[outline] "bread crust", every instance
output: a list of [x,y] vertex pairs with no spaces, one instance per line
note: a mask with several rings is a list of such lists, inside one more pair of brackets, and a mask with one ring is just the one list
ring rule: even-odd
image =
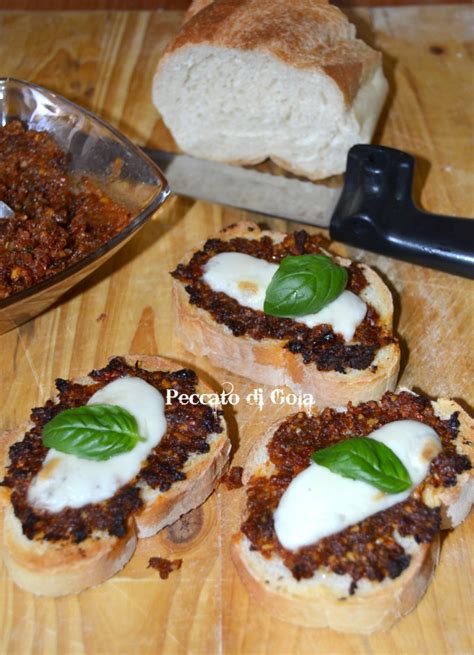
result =
[[[151,536],[178,519],[181,515],[202,504],[217,485],[228,461],[230,445],[224,420],[222,420],[223,431],[213,436],[210,445],[210,451],[204,455],[193,455],[185,465],[186,479],[172,485],[168,492],[149,491],[142,510],[130,518],[126,535],[121,539],[105,533],[97,533],[78,544],[62,542],[49,542],[29,539],[23,534],[22,527],[9,502],[9,494],[5,487],[1,500],[4,506],[3,553],[5,563],[10,575],[16,584],[26,590],[39,595],[58,596],[75,593],[103,582],[121,569],[132,556],[139,538]],[[157,356],[128,355],[123,358],[129,366],[138,362],[143,369],[172,371],[183,369],[182,365],[169,359]],[[0,463],[5,469],[8,464],[8,450],[11,444],[21,439],[32,424],[28,422],[17,428],[0,435]],[[213,391],[199,379],[197,393],[206,393]],[[83,377],[75,381],[81,384],[91,383],[91,378]]]
[[[377,366],[375,371],[370,367],[364,370],[351,370],[344,374],[333,371],[319,371],[314,363],[305,364],[301,358],[283,347],[284,342],[274,339],[255,340],[245,335],[237,337],[224,325],[218,324],[208,312],[189,303],[188,295],[181,282],[174,280],[173,287],[175,312],[180,339],[187,349],[197,356],[205,354],[215,366],[222,367],[255,381],[275,386],[287,386],[298,393],[311,393],[317,405],[339,407],[350,401],[356,403],[380,398],[384,392],[395,388],[399,369],[400,353],[398,343],[393,343],[380,348],[373,363]],[[391,330],[393,310],[393,304],[390,292],[381,279],[372,269],[363,265],[364,273],[369,283],[369,291],[362,292],[361,297],[374,305],[378,312],[382,326]],[[256,239],[266,235],[276,240],[285,236],[280,232],[262,230],[253,222],[241,222],[212,236],[225,240],[240,237]],[[350,260],[335,257],[339,264],[348,265]],[[182,261],[187,263],[193,254],[189,252]],[[195,250],[199,250],[203,244],[199,244]]]
[[[413,610],[425,593],[439,558],[440,544],[439,534],[431,543],[416,544],[410,537],[410,565],[394,580],[385,580],[381,583],[365,581],[363,587],[354,594],[341,593],[340,581],[343,577],[328,571],[313,579],[298,582],[276,554],[269,561],[257,551],[250,549],[250,541],[240,532],[233,536],[231,550],[232,558],[239,575],[253,597],[274,616],[284,621],[314,628],[330,628],[337,631],[365,634],[388,629],[399,619]],[[462,512],[455,512],[458,522],[466,517],[474,500],[474,469],[458,475],[456,486],[442,489],[432,488],[424,491],[423,500],[432,507],[441,505],[442,514],[450,515],[462,496]],[[474,423],[467,413],[454,401],[447,399],[440,399],[432,402],[435,413],[442,418],[448,418],[454,412],[459,412],[460,429],[456,441],[456,452],[469,456],[473,462],[474,452],[472,442]],[[245,486],[254,475],[269,477],[272,473],[272,466],[267,457],[267,446],[280,422],[270,427],[249,452],[242,477]],[[242,513],[245,517],[246,496],[244,487],[240,492]],[[442,523],[442,528],[453,527],[453,522]]]
[[193,45],[206,45],[239,50],[251,50],[266,53],[293,67],[312,70],[320,70],[333,79],[343,94],[346,106],[352,103],[360,87],[381,64],[381,54],[360,40],[355,38],[355,29],[340,10],[325,0],[298,0],[298,4],[287,0],[216,0],[207,3],[201,0],[191,7],[181,30],[165,51],[159,66],[173,53],[181,48]]
[[[430,490],[430,498],[428,502],[433,505],[441,505],[442,529],[451,529],[457,526],[467,517],[474,502],[474,468],[458,476],[456,485],[449,487]],[[461,455],[466,455],[474,465],[474,423],[468,413],[459,406],[453,399],[442,398],[432,403],[437,416],[446,419],[454,413],[458,412],[459,428],[459,436],[456,442],[456,451]]]
[[205,7],[213,2],[213,0],[192,0],[192,1],[186,12],[184,17],[183,22],[184,23],[194,16],[194,15],[200,11]]
[[3,553],[5,565],[13,581],[21,588],[38,595],[57,596],[78,593],[86,588],[100,584],[122,569],[132,556],[137,544],[137,532],[133,520],[130,520],[127,534],[122,538],[98,535],[96,539],[90,538],[79,544],[58,544],[27,539],[23,533],[21,524],[14,514],[13,509],[10,505],[5,511],[3,529]]
[[292,589],[298,584],[296,581],[283,591],[266,580],[268,574],[261,554],[258,559],[250,549],[250,542],[240,534],[233,537],[231,555],[240,577],[253,597],[274,616],[283,621],[313,628],[329,628],[339,632],[366,634],[386,630],[402,617],[414,609],[423,596],[433,574],[439,555],[440,540],[438,536],[430,545],[423,544],[407,569],[393,582],[372,592],[370,596],[339,596],[330,586],[330,582],[316,586],[308,596],[303,596]]

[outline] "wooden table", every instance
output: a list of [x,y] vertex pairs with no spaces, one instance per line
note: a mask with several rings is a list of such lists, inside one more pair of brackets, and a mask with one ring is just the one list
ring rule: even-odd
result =
[[[132,560],[118,576],[96,589],[58,600],[37,598],[14,587],[3,568],[0,573],[1,634],[0,652],[17,654],[182,653],[358,654],[472,654],[473,650],[468,624],[472,614],[472,553],[468,541],[474,537],[473,517],[444,539],[440,564],[428,592],[417,609],[387,633],[368,638],[299,628],[276,621],[250,599],[235,573],[228,554],[229,540],[238,523],[234,493],[221,488],[201,507],[173,527],[140,544]],[[42,404],[51,392],[55,377],[74,377],[104,364],[110,355],[130,352],[161,353],[195,365],[220,382],[231,381],[242,395],[253,386],[228,372],[212,368],[203,358],[192,359],[179,343],[173,330],[169,274],[186,249],[212,232],[249,214],[208,204],[175,198],[117,255],[54,308],[20,328],[0,337],[2,427],[11,427],[26,419],[31,407]],[[375,140],[410,151],[420,158],[415,189],[426,209],[467,216],[473,214],[471,109],[473,102],[472,69],[468,39],[472,10],[467,6],[350,10],[362,36],[383,51],[392,91]],[[169,148],[175,146],[150,101],[150,82],[161,52],[181,21],[180,12],[0,13],[0,74],[28,79],[57,91],[101,115],[137,142]],[[433,396],[451,395],[467,406],[474,398],[469,358],[473,348],[472,284],[463,279],[360,252],[350,253],[375,265],[388,280],[396,300],[396,328],[403,344],[402,384],[420,389]],[[243,403],[227,415],[235,449],[235,464],[241,462],[250,443],[276,415],[269,407],[262,413]],[[183,557],[182,569],[163,582],[146,564],[150,556]],[[287,227],[282,221],[269,221],[275,227]]]

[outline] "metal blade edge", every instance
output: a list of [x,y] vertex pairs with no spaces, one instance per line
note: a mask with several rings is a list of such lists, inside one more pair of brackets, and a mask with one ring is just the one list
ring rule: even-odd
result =
[[151,148],[143,148],[144,152],[162,169],[170,185],[172,193],[251,211],[274,217],[324,227],[328,227],[341,192],[340,186],[336,188],[297,179],[274,175],[233,165],[198,159],[187,155],[171,153]]

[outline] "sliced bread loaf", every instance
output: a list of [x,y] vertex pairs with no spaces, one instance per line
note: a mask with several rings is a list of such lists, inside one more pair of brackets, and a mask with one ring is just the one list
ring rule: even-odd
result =
[[355,30],[341,11],[324,0],[216,0],[210,3],[199,2],[176,37],[168,46],[159,64],[153,83],[153,100],[180,148],[191,155],[219,161],[253,165],[269,157],[284,168],[315,180],[345,171],[347,152],[352,145],[370,141],[387,92],[387,84],[382,71],[381,55],[356,37]]

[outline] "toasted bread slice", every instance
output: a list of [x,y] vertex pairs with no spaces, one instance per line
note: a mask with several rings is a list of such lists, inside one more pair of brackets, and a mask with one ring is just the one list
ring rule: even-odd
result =
[[[31,421],[17,429],[6,432],[0,437],[2,464],[10,482],[2,488],[5,510],[3,536],[3,554],[6,566],[13,580],[24,589],[40,595],[55,596],[76,593],[106,580],[122,568],[132,556],[139,538],[150,536],[177,520],[180,516],[203,503],[217,485],[228,460],[230,446],[223,417],[213,412],[214,424],[220,429],[210,434],[202,425],[202,436],[207,444],[200,452],[189,450],[187,458],[179,469],[180,475],[162,492],[157,485],[154,489],[139,475],[115,493],[116,497],[125,490],[122,502],[126,504],[132,496],[141,506],[130,509],[122,517],[120,505],[108,510],[121,524],[116,529],[113,517],[108,530],[92,524],[85,539],[75,522],[68,539],[63,535],[58,538],[42,538],[49,519],[41,523],[42,532],[27,536],[24,531],[25,511],[16,512],[11,496],[19,491],[12,482],[16,475],[10,471],[9,447],[22,439],[34,425]],[[125,366],[136,367],[149,372],[164,371],[171,373],[184,370],[182,366],[171,360],[160,357],[130,355],[110,362],[123,362]],[[49,531],[68,530],[68,520],[78,521],[77,513],[95,506],[88,505],[83,508],[62,510],[63,517]],[[209,387],[199,380],[194,387],[197,394],[210,393]],[[79,385],[90,385],[97,381],[88,376],[75,381]],[[153,469],[153,465],[148,458],[142,465],[141,473],[146,464]],[[160,443],[151,453],[159,453]],[[105,510],[101,520],[108,521]],[[169,424],[163,440],[170,429]]]
[[[206,355],[215,366],[222,367],[257,382],[278,386],[287,386],[298,393],[311,394],[316,405],[336,407],[343,406],[349,402],[360,402],[381,397],[386,390],[394,390],[399,370],[400,354],[398,343],[393,339],[377,349],[370,365],[363,369],[347,368],[342,372],[335,370],[319,370],[314,362],[304,363],[301,354],[291,352],[286,346],[289,340],[270,338],[255,339],[247,334],[235,336],[227,325],[217,322],[208,311],[190,303],[186,282],[174,278],[174,294],[179,336],[186,349],[196,355]],[[363,264],[358,264],[368,284],[359,293],[361,299],[378,313],[378,325],[383,334],[392,336],[393,303],[390,291],[375,271]],[[287,236],[281,232],[262,230],[252,222],[242,222],[225,229],[212,237],[224,241],[240,238],[254,240],[269,238],[277,245]],[[333,257],[338,264],[347,267],[352,263],[348,259]],[[192,252],[182,259],[182,265],[188,264],[192,256]],[[202,250],[204,244],[199,244],[195,252]]]
[[[450,475],[439,482],[439,467],[434,469],[437,459],[433,460],[427,477],[409,498],[410,503],[415,495],[421,503],[414,507],[423,509],[412,519],[402,503],[376,515],[377,520],[368,526],[373,517],[313,544],[318,553],[328,557],[321,566],[315,566],[311,576],[306,573],[297,579],[294,574],[298,561],[305,566],[312,557],[319,557],[312,547],[298,550],[296,560],[280,545],[266,515],[265,528],[271,534],[265,549],[245,526],[252,511],[247,503],[250,494],[255,508],[257,486],[264,484],[279,472],[278,466],[269,454],[268,448],[278,429],[294,416],[272,426],[251,449],[241,478],[246,487],[242,489],[243,517],[242,530],[232,538],[232,557],[242,580],[254,597],[274,616],[284,621],[315,628],[331,628],[338,631],[367,634],[387,629],[416,606],[425,592],[438,560],[440,543],[439,529],[453,527],[461,522],[468,513],[474,500],[473,445],[474,422],[454,401],[446,399],[430,402],[405,390],[397,395],[387,393],[380,403],[369,403],[346,409],[346,415],[360,434],[360,421],[367,421],[371,431],[393,415],[393,408],[399,404],[398,416],[428,423],[442,432],[443,449],[438,458],[443,457],[444,465],[452,467]],[[354,579],[351,574],[359,564],[364,567],[364,556],[373,572],[389,563],[387,575],[371,574]],[[327,431],[332,421],[344,420],[344,414],[324,410],[322,423]],[[423,515],[435,521],[429,529],[420,522]],[[402,535],[396,527],[409,524],[408,534]],[[365,541],[355,542],[363,532],[369,536]],[[300,429],[293,446],[304,436]],[[390,549],[384,550],[384,539],[388,539]]]

